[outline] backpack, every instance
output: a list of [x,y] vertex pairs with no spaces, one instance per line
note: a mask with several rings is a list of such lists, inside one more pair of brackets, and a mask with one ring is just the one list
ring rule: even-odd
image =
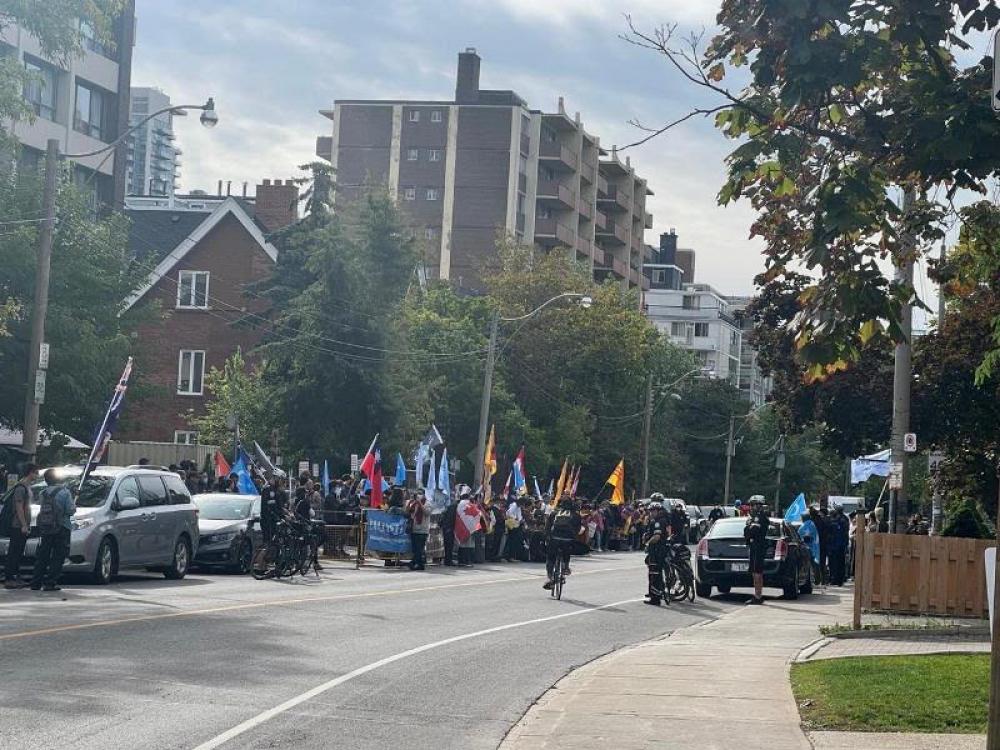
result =
[[61,487],[51,486],[44,489],[41,494],[39,513],[37,517],[37,526],[40,534],[44,535],[59,532],[59,526],[55,504],[55,496]]
[[577,529],[574,523],[572,511],[567,509],[559,509],[555,511],[552,525],[551,534],[554,538],[573,539],[576,537]]

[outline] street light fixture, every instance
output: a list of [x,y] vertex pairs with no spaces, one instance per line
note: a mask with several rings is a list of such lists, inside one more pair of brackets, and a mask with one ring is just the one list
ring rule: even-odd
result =
[[484,379],[479,428],[479,437],[477,445],[474,483],[478,488],[483,486],[485,451],[490,408],[493,374],[495,366],[495,356],[499,325],[500,322],[515,322],[532,318],[554,302],[564,299],[574,299],[582,308],[587,309],[591,306],[593,301],[590,296],[579,293],[564,293],[555,296],[541,304],[533,310],[521,316],[509,317],[501,316],[499,310],[495,310],[492,318]]
[[96,174],[121,143],[133,132],[155,117],[168,112],[180,113],[185,110],[202,110],[201,124],[211,129],[219,122],[213,98],[209,98],[205,104],[170,106],[151,113],[123,132],[113,141],[93,151],[75,154],[59,154],[59,139],[47,139],[43,197],[43,211],[44,217],[39,226],[38,249],[37,257],[27,379],[25,398],[24,427],[22,435],[22,450],[26,455],[26,460],[33,462],[37,449],[40,404],[44,401],[45,379],[45,370],[39,367],[41,351],[45,336],[45,321],[47,314],[52,245],[56,214],[56,186],[57,162],[60,157],[79,159],[108,153],[92,171]]

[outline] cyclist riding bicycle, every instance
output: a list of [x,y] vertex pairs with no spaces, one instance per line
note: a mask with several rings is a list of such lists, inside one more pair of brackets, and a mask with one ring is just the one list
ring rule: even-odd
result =
[[652,501],[649,506],[651,516],[649,525],[650,533],[646,541],[646,549],[647,553],[645,561],[647,566],[648,592],[644,603],[654,606],[659,606],[661,601],[670,602],[669,593],[664,591],[664,579],[663,574],[667,559],[670,543],[668,515],[662,503],[663,497],[661,493],[654,493],[651,497]]
[[551,589],[555,583],[554,574],[557,559],[562,558],[562,572],[564,576],[570,574],[569,561],[574,543],[583,523],[574,501],[568,494],[563,494],[557,506],[556,510],[549,515],[546,521],[546,563],[547,581],[542,587],[547,590]]

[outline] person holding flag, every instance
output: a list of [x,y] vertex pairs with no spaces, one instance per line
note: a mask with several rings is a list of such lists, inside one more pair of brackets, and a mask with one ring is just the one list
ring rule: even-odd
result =
[[605,483],[611,485],[613,489],[611,500],[611,505],[623,505],[625,501],[624,486],[625,481],[624,470],[624,457],[619,462]]
[[487,506],[492,502],[492,489],[491,482],[492,478],[497,472],[497,462],[495,436],[495,425],[492,425],[490,431],[484,455],[483,487],[482,489],[484,502]]
[[379,443],[379,435],[377,432],[359,468],[360,472],[368,479],[371,490],[371,498],[370,507],[377,509],[381,507],[383,500],[383,477],[381,463],[381,455]]

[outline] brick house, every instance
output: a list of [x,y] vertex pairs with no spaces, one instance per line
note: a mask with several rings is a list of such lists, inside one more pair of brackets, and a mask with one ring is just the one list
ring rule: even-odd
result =
[[197,443],[197,436],[183,416],[189,412],[203,413],[207,396],[204,385],[205,376],[213,367],[221,369],[226,359],[239,349],[247,353],[260,342],[262,330],[236,322],[262,312],[267,304],[244,292],[247,285],[270,276],[278,254],[266,235],[296,220],[298,189],[293,183],[265,180],[253,198],[200,194],[159,198],[128,198],[125,211],[131,220],[130,247],[134,259],[151,273],[146,283],[127,300],[124,315],[136,315],[138,345],[135,357],[135,378],[144,385],[145,396],[133,399],[126,409],[118,439],[184,443]]

